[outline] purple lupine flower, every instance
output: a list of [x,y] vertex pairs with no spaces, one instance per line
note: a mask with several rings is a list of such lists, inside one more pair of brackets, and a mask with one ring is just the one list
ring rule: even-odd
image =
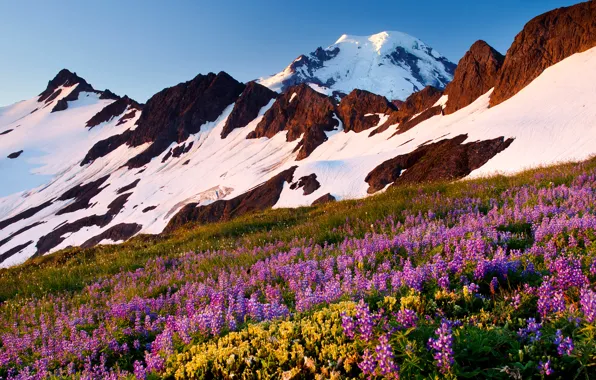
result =
[[389,343],[389,339],[388,335],[382,335],[379,339],[379,343],[375,349],[377,360],[378,367],[381,375],[385,378],[399,379],[399,366],[395,363],[392,348]]
[[358,363],[358,367],[362,370],[363,374],[368,375],[373,375],[375,371],[376,367],[376,362],[373,355],[370,351],[369,349],[365,349],[360,363]]
[[361,299],[356,307],[356,321],[360,335],[361,339],[367,342],[371,341],[373,338],[374,330],[374,321],[373,316],[370,311],[368,305]]
[[342,323],[342,327],[345,335],[350,339],[354,339],[355,337],[356,330],[357,326],[353,318],[349,316],[344,312],[341,313]]
[[589,323],[592,323],[596,321],[596,293],[587,287],[586,287],[581,289],[580,296],[580,301],[581,309],[584,315],[585,320]]
[[554,372],[553,368],[552,370],[552,365],[549,359],[546,362],[540,361],[538,365],[538,369],[541,375],[549,376],[553,374]]
[[452,328],[450,322],[444,319],[439,327],[435,332],[437,339],[429,338],[428,345],[434,352],[433,357],[440,372],[444,374],[449,372],[454,361],[453,356],[453,341]]
[[400,328],[407,329],[411,328],[416,326],[418,319],[416,312],[412,310],[408,309],[403,309],[395,313],[395,317],[398,324]]
[[542,336],[541,327],[542,329],[542,324],[536,322],[535,318],[530,318],[526,320],[527,326],[518,330],[518,336],[522,339],[526,340],[527,339],[532,343],[540,341]]
[[574,345],[572,339],[569,337],[564,337],[561,330],[559,328],[556,332],[556,334],[554,342],[557,346],[557,352],[558,352],[560,356],[567,355],[571,355],[574,349]]

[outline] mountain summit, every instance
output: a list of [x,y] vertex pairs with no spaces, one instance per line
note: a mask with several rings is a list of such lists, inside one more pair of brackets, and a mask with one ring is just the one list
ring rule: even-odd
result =
[[409,95],[430,85],[437,88],[442,89],[452,80],[456,65],[419,39],[401,32],[387,31],[369,36],[342,35],[334,44],[325,49],[320,47],[308,55],[301,55],[281,72],[269,77],[259,79],[260,83],[276,91],[283,91],[293,85],[304,83],[314,85],[317,90],[328,94],[335,92],[346,94],[357,88],[373,92],[391,99],[405,100]]

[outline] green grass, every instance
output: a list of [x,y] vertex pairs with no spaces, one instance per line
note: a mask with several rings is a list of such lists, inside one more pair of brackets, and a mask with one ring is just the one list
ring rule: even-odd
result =
[[[529,170],[513,176],[501,176],[450,183],[433,183],[392,188],[381,194],[361,200],[350,200],[313,207],[269,210],[244,216],[230,221],[205,225],[190,225],[166,236],[141,235],[123,244],[96,247],[88,249],[70,248],[48,255],[32,259],[19,266],[0,270],[0,302],[16,298],[39,297],[49,293],[75,292],[99,278],[125,270],[133,270],[143,266],[148,259],[160,256],[165,257],[177,256],[189,251],[214,250],[257,246],[276,241],[290,241],[296,238],[312,239],[316,243],[335,243],[344,240],[345,231],[340,231],[347,219],[358,222],[354,228],[354,236],[361,236],[370,231],[370,223],[394,214],[399,219],[404,210],[414,213],[432,210],[437,212],[437,206],[431,196],[437,193],[451,198],[475,197],[483,202],[483,211],[488,210],[488,199],[514,186],[518,186],[540,177],[540,186],[570,184],[580,165],[583,169],[596,167],[596,158],[580,164],[571,163]],[[208,264],[216,267],[235,265],[250,265],[260,258],[247,253],[232,263],[222,260]],[[503,226],[523,234],[525,230],[524,226]],[[421,194],[429,195],[426,201],[411,202]],[[523,239],[518,244],[527,244]]]

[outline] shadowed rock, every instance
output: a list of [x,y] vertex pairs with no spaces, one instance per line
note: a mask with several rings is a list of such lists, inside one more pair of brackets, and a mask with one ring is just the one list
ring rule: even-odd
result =
[[303,195],[310,195],[320,187],[320,183],[317,181],[317,177],[314,173],[307,176],[301,177],[298,181],[291,184],[290,188],[293,190],[301,188],[303,189]]
[[152,143],[145,151],[130,159],[126,165],[130,168],[137,168],[146,164],[153,158],[161,154],[174,142],[182,143],[192,134],[198,133],[203,124],[215,121],[222,113],[226,107],[234,103],[246,86],[224,72],[217,74],[199,75],[192,80],[163,90],[151,97],[146,104],[138,121],[138,126],[131,135],[127,142],[129,146],[135,147],[147,143]]
[[59,200],[63,201],[75,198],[75,201],[58,211],[55,215],[61,215],[90,207],[89,201],[101,192],[105,187],[100,187],[105,183],[109,177],[108,175],[83,185],[80,184],[70,189],[61,195],[58,199]]
[[266,137],[271,138],[280,132],[287,131],[286,141],[291,142],[303,137],[294,151],[298,151],[297,159],[300,160],[305,158],[328,138],[324,131],[332,131],[338,126],[338,122],[334,117],[335,107],[331,98],[317,92],[304,83],[290,88],[276,100],[270,109],[266,112],[254,131],[249,134],[247,138],[255,138]]
[[589,1],[572,6],[556,9],[536,17],[526,24],[522,31],[516,36],[513,43],[508,51],[490,100],[490,105],[495,106],[512,97],[536,78],[547,68],[576,53],[582,52],[596,46],[596,1]]
[[283,189],[284,183],[291,183],[293,179],[293,174],[297,167],[295,166],[278,174],[262,184],[243,194],[228,200],[219,200],[204,206],[197,206],[197,203],[191,203],[186,205],[171,218],[163,233],[169,233],[182,226],[189,223],[197,223],[202,224],[228,220],[232,218],[256,211],[261,211],[273,207],[277,202]]
[[81,248],[89,248],[94,246],[98,244],[104,240],[110,240],[114,242],[123,241],[127,240],[141,231],[142,225],[134,223],[121,223],[113,226],[109,228],[105,231],[89,239],[82,244],[81,243]]
[[36,214],[40,211],[48,207],[53,204],[53,200],[49,200],[38,206],[30,208],[14,216],[1,221],[0,222],[0,230],[1,230],[12,224],[22,220],[28,219]]
[[34,257],[42,255],[46,253],[63,242],[65,238],[68,234],[77,232],[86,227],[96,226],[103,227],[107,226],[124,207],[131,193],[127,193],[119,196],[109,204],[107,213],[102,215],[93,215],[82,218],[75,221],[63,224],[58,227],[46,235],[43,236],[37,241],[36,246],[37,250]]
[[368,193],[374,193],[385,188],[389,184],[398,185],[405,184],[455,180],[466,176],[476,169],[480,167],[497,154],[505,149],[512,143],[513,139],[506,140],[502,137],[489,140],[463,143],[467,138],[466,134],[424,145],[411,152],[388,160],[382,163],[367,175],[365,181],[369,184]]
[[313,201],[313,202],[311,205],[313,206],[328,203],[335,202],[336,200],[336,198],[329,193],[328,193]]
[[[141,105],[132,99],[127,96],[125,96],[112,103],[105,107],[91,118],[85,125],[90,129],[104,122],[107,122],[116,117],[124,113],[127,108],[139,110],[141,109]],[[134,110],[133,115],[134,118]]]
[[232,111],[228,117],[221,133],[221,137],[225,138],[235,129],[244,127],[258,116],[258,112],[273,99],[277,97],[277,93],[255,82],[249,82],[236,102]]
[[[404,102],[397,102],[398,111],[391,113],[387,121],[382,125],[371,132],[370,136],[383,132],[389,128],[392,125],[404,123],[410,120],[415,115],[420,114],[432,107],[442,96],[442,91],[430,86],[427,86],[422,90],[411,95]],[[427,118],[421,117],[423,118],[415,118],[417,121],[412,121],[407,125],[401,125],[399,131],[403,132],[414,127],[416,125]],[[431,112],[436,115],[436,110]],[[396,104],[394,100],[394,105]]]

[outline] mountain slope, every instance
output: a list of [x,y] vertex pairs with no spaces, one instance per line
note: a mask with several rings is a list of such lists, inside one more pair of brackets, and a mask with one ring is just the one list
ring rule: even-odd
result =
[[325,49],[320,48],[309,54],[300,56],[281,72],[270,77],[259,79],[260,83],[274,90],[284,92],[288,87],[302,83],[309,83],[315,85],[317,89],[329,94],[336,92],[346,94],[355,89],[367,90],[392,99],[404,100],[411,94],[429,85],[438,88],[444,88],[453,77],[455,65],[435,50],[418,39],[401,32],[383,32],[367,37],[343,35],[332,45]]

